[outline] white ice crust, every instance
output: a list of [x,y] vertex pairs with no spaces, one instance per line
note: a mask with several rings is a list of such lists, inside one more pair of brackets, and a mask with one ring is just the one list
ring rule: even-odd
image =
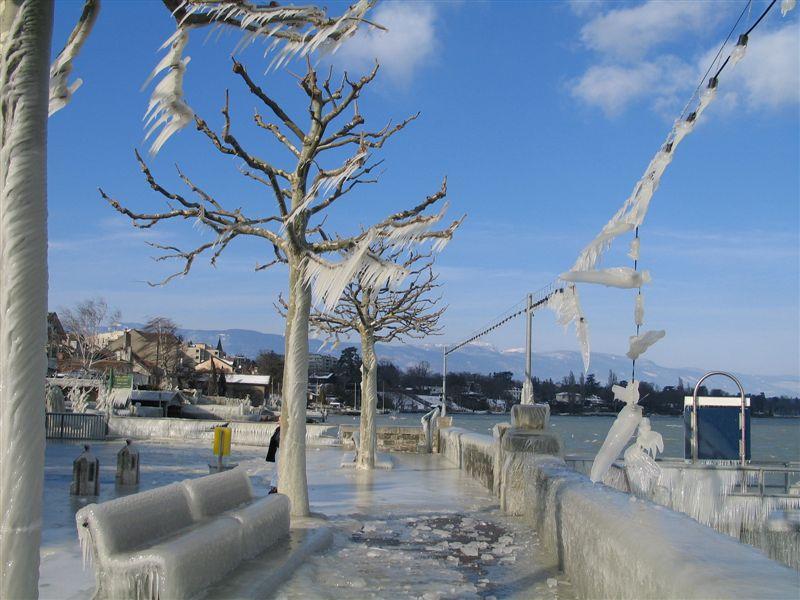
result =
[[571,271],[561,274],[560,278],[565,281],[595,284],[600,284],[609,287],[614,287],[626,289],[638,288],[645,284],[650,283],[651,278],[648,270],[639,272],[629,267],[616,267],[599,270]]
[[648,330],[642,334],[629,337],[629,349],[625,356],[633,360],[636,360],[654,344],[659,340],[663,338],[666,334],[665,330]]

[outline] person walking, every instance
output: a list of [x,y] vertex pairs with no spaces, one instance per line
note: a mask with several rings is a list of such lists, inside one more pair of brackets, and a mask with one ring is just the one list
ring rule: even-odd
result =
[[277,426],[270,439],[268,450],[266,457],[266,461],[275,463],[274,471],[270,483],[270,487],[269,494],[278,493],[278,460],[280,441],[280,418]]

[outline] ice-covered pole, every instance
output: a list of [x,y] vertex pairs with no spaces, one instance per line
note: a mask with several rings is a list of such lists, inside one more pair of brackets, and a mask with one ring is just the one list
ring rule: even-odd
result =
[[526,336],[525,359],[525,380],[523,384],[523,390],[521,404],[533,404],[533,395],[531,375],[532,370],[531,367],[532,356],[531,352],[532,338],[533,297],[532,294],[528,294],[526,310]]
[[447,365],[447,348],[445,345],[443,348],[443,358],[442,391],[441,416],[446,416],[446,387]]
[[0,222],[0,598],[38,598],[38,580],[44,458],[44,413],[46,358],[44,350],[46,341],[47,268],[46,255],[46,131],[49,97],[48,89],[50,40],[52,27],[53,3],[46,0],[3,0],[0,4]]

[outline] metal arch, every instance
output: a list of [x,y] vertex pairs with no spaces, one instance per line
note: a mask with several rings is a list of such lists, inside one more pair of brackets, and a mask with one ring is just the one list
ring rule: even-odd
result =
[[745,416],[746,402],[744,389],[740,381],[731,373],[720,371],[713,371],[704,375],[697,383],[693,392],[692,413],[692,461],[697,463],[699,450],[698,441],[697,413],[698,405],[698,392],[700,387],[705,380],[713,376],[724,376],[732,380],[737,386],[739,390],[741,402],[740,413],[740,436],[739,447],[740,463],[743,467],[746,463],[745,431],[746,423]]

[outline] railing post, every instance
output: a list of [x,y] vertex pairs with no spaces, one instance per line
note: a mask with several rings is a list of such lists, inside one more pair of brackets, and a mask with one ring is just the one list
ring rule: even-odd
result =
[[60,439],[64,439],[64,420],[66,415],[63,413],[59,416],[61,416],[60,423]]

